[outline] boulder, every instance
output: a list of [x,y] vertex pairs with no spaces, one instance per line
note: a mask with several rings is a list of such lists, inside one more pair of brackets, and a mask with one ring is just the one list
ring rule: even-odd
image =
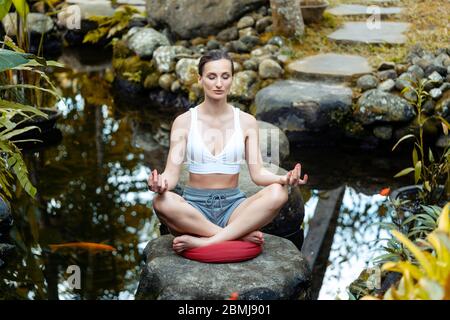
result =
[[364,91],[367,91],[365,90],[376,88],[378,84],[378,82],[377,78],[370,74],[368,74],[358,78],[357,82],[357,86],[360,88]]
[[366,91],[359,99],[354,115],[356,119],[365,125],[371,124],[375,122],[405,122],[411,120],[415,115],[414,107],[404,99],[393,94],[377,89],[371,89],[373,90]]
[[181,84],[188,86],[198,82],[198,67],[199,59],[183,58],[176,63],[176,67],[175,68],[177,77]]
[[139,285],[136,294],[136,299],[179,300],[224,300],[230,297],[231,293],[237,292],[240,300],[305,300],[310,298],[311,273],[306,260],[298,249],[288,240],[265,234],[265,241],[263,252],[255,258],[247,261],[236,263],[212,264],[190,260],[176,254],[172,249],[173,235],[165,235],[150,241],[144,251],[146,263],[142,272]]
[[334,84],[327,84],[319,82],[288,80],[280,80],[264,88],[258,92],[255,99],[256,111],[255,118],[274,124],[286,133],[290,141],[300,142],[311,138],[313,142],[319,139],[316,133],[327,131],[330,127],[333,120],[333,114],[350,112],[352,103],[352,93],[351,89],[342,85]]
[[190,39],[199,36],[206,37],[212,34],[216,34],[224,28],[228,26],[249,12],[265,4],[266,0],[230,0],[226,1],[208,0],[197,1],[187,0],[147,0],[146,3],[148,21],[152,25],[160,24],[169,26],[170,30],[178,37],[184,39]]
[[134,27],[130,29],[125,37],[128,47],[132,50],[139,56],[142,58],[152,58],[154,52],[158,47],[163,46],[169,46],[170,43],[166,36],[152,28],[144,27]]
[[247,101],[251,102],[254,98],[257,92],[258,76],[256,72],[249,70],[238,72],[234,75],[232,85],[230,91],[230,98],[235,99],[242,101]]
[[278,78],[282,76],[284,72],[283,68],[275,61],[271,59],[265,59],[260,63],[259,68],[259,74],[262,79],[267,79],[271,78],[274,79]]
[[153,57],[156,63],[158,71],[162,73],[166,73],[174,71],[176,62],[175,59],[178,54],[190,54],[190,52],[187,48],[180,46],[159,46],[153,53]]

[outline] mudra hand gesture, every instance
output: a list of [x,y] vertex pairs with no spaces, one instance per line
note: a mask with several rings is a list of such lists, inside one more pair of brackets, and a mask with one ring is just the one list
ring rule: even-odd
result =
[[151,175],[149,175],[148,180],[148,189],[151,191],[162,194],[164,192],[168,190],[168,184],[167,179],[164,179],[164,183],[163,183],[161,174],[158,174],[156,169],[154,170],[153,170]]
[[303,179],[299,178],[301,177],[301,164],[297,163],[294,168],[293,170],[289,171],[286,175],[282,177],[282,184],[287,185],[292,185],[294,186],[306,184],[308,179],[308,175],[304,173],[304,177]]

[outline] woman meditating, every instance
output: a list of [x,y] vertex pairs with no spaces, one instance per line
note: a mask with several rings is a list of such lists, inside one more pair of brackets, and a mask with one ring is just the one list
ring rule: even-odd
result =
[[[264,168],[259,147],[258,125],[255,117],[227,103],[227,95],[230,91],[234,72],[233,63],[226,51],[212,50],[201,57],[198,67],[198,80],[204,91],[204,101],[175,119],[171,129],[169,154],[164,172],[160,174],[154,169],[148,179],[149,190],[157,193],[152,203],[157,215],[175,237],[172,246],[176,252],[226,241],[239,239],[260,244],[264,243],[263,234],[259,229],[271,222],[288,199],[288,185],[294,186],[307,183],[307,174],[301,179],[301,167],[299,163],[284,176],[276,175]],[[254,184],[266,187],[248,198],[238,187],[240,164],[244,158],[246,160],[251,178]],[[177,184],[185,155],[189,168],[189,181],[181,196],[171,191]]]

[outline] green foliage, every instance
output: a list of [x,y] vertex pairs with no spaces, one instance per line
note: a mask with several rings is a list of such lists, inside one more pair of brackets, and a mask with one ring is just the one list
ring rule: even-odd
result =
[[[46,114],[33,106],[20,102],[23,91],[31,89],[36,92],[45,92],[59,97],[53,85],[44,71],[39,69],[47,65],[44,59],[30,54],[21,52],[10,39],[5,44],[18,51],[0,49],[0,196],[6,199],[11,199],[11,190],[14,178],[15,177],[19,183],[30,196],[35,197],[36,190],[29,180],[28,175],[28,171],[22,157],[21,152],[15,143],[23,141],[14,140],[14,138],[30,130],[36,129],[36,126],[21,126],[25,121],[30,120],[34,117],[40,117],[47,118]],[[23,72],[36,74],[50,85],[51,89],[44,88],[39,85],[23,83],[18,83],[17,79],[23,78]],[[59,65],[56,63],[50,63],[53,65]]]
[[410,80],[411,86],[407,86],[402,91],[402,95],[409,91],[413,92],[417,100],[415,101],[410,101],[415,107],[417,116],[418,130],[418,134],[408,134],[399,139],[392,150],[396,149],[398,145],[409,139],[414,139],[414,144],[412,152],[412,166],[404,169],[397,173],[394,177],[400,177],[409,174],[414,173],[414,184],[423,183],[419,195],[422,203],[431,205],[438,204],[441,200],[450,198],[450,143],[445,147],[440,158],[436,159],[435,156],[430,148],[426,149],[424,142],[424,127],[427,122],[432,119],[436,120],[441,124],[444,134],[448,136],[448,131],[450,124],[442,117],[438,115],[426,116],[422,109],[422,105],[429,95],[425,88],[431,81],[424,79]]
[[83,43],[96,43],[105,37],[109,39],[122,32],[128,27],[129,23],[134,15],[141,13],[135,7],[127,5],[119,6],[112,17],[100,16],[93,16],[88,19],[95,22],[98,24],[98,28],[94,30],[88,32],[83,39]]
[[[383,265],[382,270],[397,272],[403,275],[398,285],[390,288],[383,296],[383,300],[450,300],[450,212],[449,214],[450,203],[447,203],[441,212],[438,219],[436,228],[427,237],[427,241],[421,241],[419,246],[411,241],[407,236],[393,229],[392,233],[397,240],[403,244],[414,257],[414,261],[408,261],[388,262]],[[368,296],[362,299],[377,299],[376,297]]]

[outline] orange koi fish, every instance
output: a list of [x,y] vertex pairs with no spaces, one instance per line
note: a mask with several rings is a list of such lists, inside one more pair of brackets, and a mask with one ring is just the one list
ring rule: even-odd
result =
[[230,296],[227,300],[238,300],[238,296],[239,296],[238,292],[232,292]]
[[109,245],[97,243],[85,242],[69,242],[71,243],[57,244],[50,244],[49,246],[52,252],[64,248],[80,248],[95,251],[116,251],[116,248],[113,247]]
[[381,190],[379,194],[383,196],[388,196],[390,193],[390,188],[389,187],[381,189]]

